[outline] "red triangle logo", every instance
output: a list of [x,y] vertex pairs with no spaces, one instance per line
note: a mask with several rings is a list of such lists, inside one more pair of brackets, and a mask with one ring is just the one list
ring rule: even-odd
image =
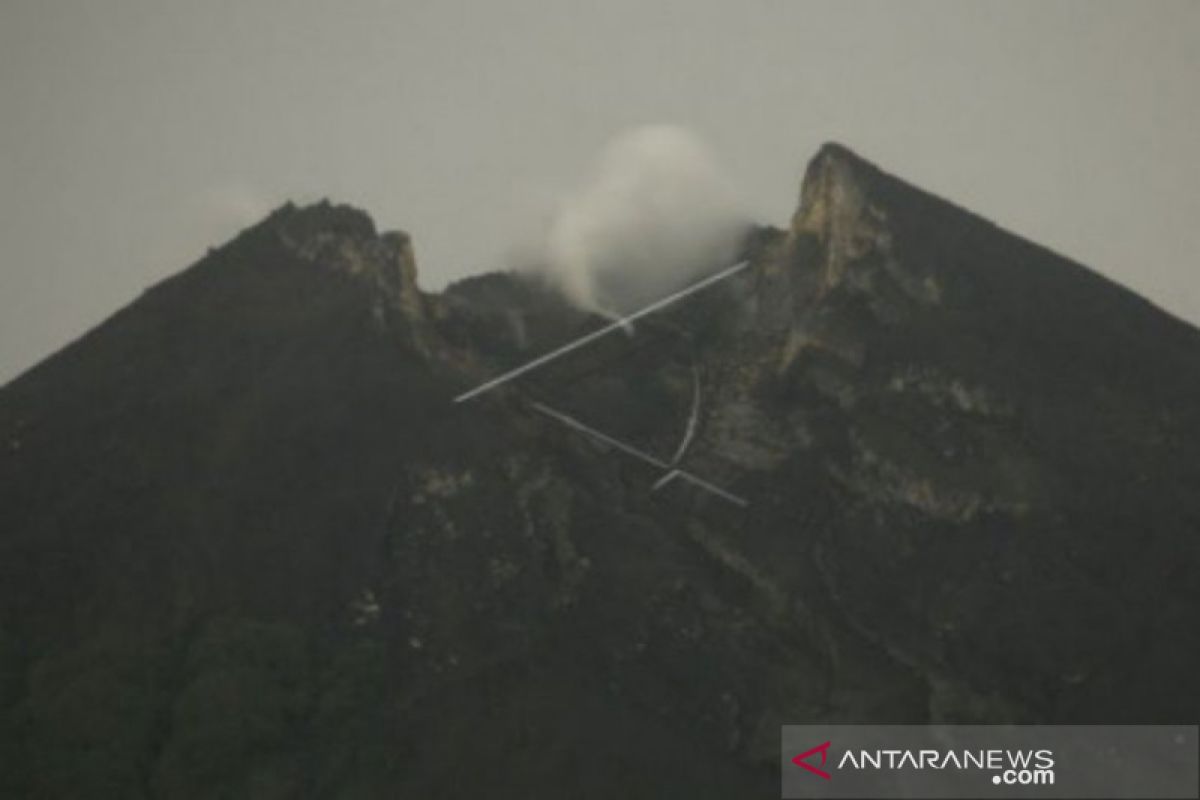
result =
[[830,740],[826,742],[810,749],[796,756],[792,759],[792,763],[826,780],[831,780],[831,774],[807,762],[807,759],[819,753],[821,766],[825,765],[827,759],[828,751],[831,745]]

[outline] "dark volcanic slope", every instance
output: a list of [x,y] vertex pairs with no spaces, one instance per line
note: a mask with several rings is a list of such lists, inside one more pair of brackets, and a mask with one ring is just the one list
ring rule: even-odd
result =
[[[366,215],[343,206],[286,207],[180,275],[156,287],[90,334],[0,391],[0,795],[51,797],[691,797],[776,796],[778,724],[808,721],[1196,721],[1200,707],[1197,544],[1200,527],[1200,334],[1115,284],[883,173],[834,145],[812,160],[791,229],[759,231],[747,241],[750,269],[642,324],[468,404],[449,402],[462,389],[600,325],[536,283],[502,274],[468,280],[437,296],[419,293],[407,236],[377,233]],[[744,510],[679,480],[651,492],[659,471],[603,447],[536,412],[538,400],[670,459],[697,408],[694,440],[679,465],[749,500]]]

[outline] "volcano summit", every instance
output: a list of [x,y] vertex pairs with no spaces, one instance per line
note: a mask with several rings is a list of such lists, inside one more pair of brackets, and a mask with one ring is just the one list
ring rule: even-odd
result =
[[[811,159],[791,226],[748,230],[736,274],[465,404],[451,401],[472,387],[609,324],[531,276],[498,272],[464,280],[437,294],[420,290],[408,235],[378,232],[367,214],[341,205],[285,206],[0,390],[0,795],[45,797],[777,797],[779,725],[806,722],[1186,722],[1200,717],[1200,332],[1101,276],[889,175],[837,144]],[[746,501],[738,506],[687,480],[666,481],[654,461],[699,477]],[[540,405],[636,448],[652,463],[538,411]]]

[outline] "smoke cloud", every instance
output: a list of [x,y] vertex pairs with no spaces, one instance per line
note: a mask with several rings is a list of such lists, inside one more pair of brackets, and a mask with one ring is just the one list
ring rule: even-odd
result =
[[547,274],[578,305],[608,313],[625,313],[685,285],[696,276],[730,264],[750,223],[728,182],[722,177],[712,153],[696,135],[681,127],[665,125],[639,127],[612,140],[581,187],[561,202],[547,225],[542,257]]

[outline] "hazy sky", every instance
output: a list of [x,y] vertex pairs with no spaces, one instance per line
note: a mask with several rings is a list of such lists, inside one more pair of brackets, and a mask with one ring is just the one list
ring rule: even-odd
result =
[[235,0],[0,0],[0,382],[9,379],[283,200],[329,197],[369,209],[379,225],[413,233],[424,287],[498,265],[513,241],[533,228],[553,197],[574,183],[607,140],[629,126],[663,121],[691,127],[711,145],[751,210],[763,221],[784,224],[795,207],[802,166],[823,140],[839,140],[889,170],[1106,273],[1191,321],[1200,321],[1200,2],[809,3],[622,0],[521,2]]

